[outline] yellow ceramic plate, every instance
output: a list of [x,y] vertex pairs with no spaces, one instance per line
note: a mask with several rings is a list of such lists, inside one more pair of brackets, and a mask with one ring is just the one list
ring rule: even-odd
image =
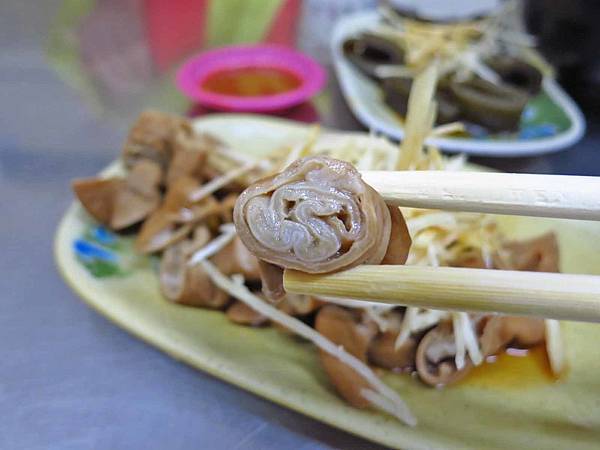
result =
[[[558,383],[529,383],[525,380],[511,382],[511,373],[502,374],[504,387],[481,378],[476,382],[441,390],[427,388],[407,375],[387,374],[383,378],[406,399],[419,421],[418,427],[408,428],[386,415],[349,407],[335,395],[317,359],[316,351],[312,346],[270,328],[254,329],[231,324],[222,313],[173,305],[162,299],[152,264],[131,259],[129,274],[104,278],[92,276],[74,254],[74,243],[90,229],[91,221],[78,204],[73,204],[66,213],[57,232],[55,246],[57,264],[66,281],[91,306],[131,333],[180,360],[275,402],[347,431],[393,447],[407,448],[592,449],[600,444],[600,327],[588,324],[564,323],[570,371],[565,381]],[[600,224],[567,221],[502,218],[501,224],[512,237],[526,237],[553,228],[559,235],[562,268],[564,272],[600,274]],[[267,152],[283,143],[303,137],[307,132],[307,127],[294,123],[255,116],[223,115],[197,120],[198,129],[212,132],[242,151],[253,153]]]

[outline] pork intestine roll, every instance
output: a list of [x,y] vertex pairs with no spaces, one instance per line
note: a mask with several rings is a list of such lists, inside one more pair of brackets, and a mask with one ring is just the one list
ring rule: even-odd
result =
[[[361,264],[404,263],[410,246],[410,238],[403,219],[398,208],[389,209],[379,194],[362,180],[360,173],[350,163],[322,156],[315,156],[297,160],[279,174],[259,181],[249,187],[239,196],[234,209],[234,220],[239,237],[249,250],[262,260],[275,266],[311,273],[326,273],[350,268]],[[391,241],[394,248],[387,249]]]

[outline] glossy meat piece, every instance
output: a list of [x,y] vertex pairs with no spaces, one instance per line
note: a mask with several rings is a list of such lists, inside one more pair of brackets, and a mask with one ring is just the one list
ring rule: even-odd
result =
[[110,224],[112,229],[119,230],[135,224],[147,218],[160,204],[161,196],[159,188],[161,177],[161,171],[159,166],[155,162],[147,160],[141,160],[134,165],[127,177],[124,187],[118,190],[114,202],[114,209]]
[[236,301],[226,309],[226,315],[228,319],[237,324],[242,325],[256,327],[268,324],[268,318],[262,315],[241,301]]
[[181,177],[170,186],[163,203],[144,223],[136,239],[136,250],[142,253],[151,253],[159,251],[185,238],[192,229],[194,225],[210,216],[220,213],[220,205],[213,197],[209,197],[197,204],[193,204],[189,199],[189,194],[199,186],[199,182],[195,179],[190,177]]
[[106,179],[97,177],[75,180],[72,185],[74,191],[83,206],[96,220],[114,230],[119,230],[135,224],[145,219],[159,206],[161,196],[159,188],[161,173],[160,167],[154,162],[147,160],[139,160],[125,178],[114,177]]
[[259,267],[262,285],[262,291],[266,298],[272,301],[280,301],[285,297],[286,293],[283,286],[283,268],[270,263],[263,260],[259,260]]
[[[364,263],[380,264],[387,252],[392,224],[389,210],[377,192],[363,182],[357,170],[349,163],[321,156],[304,158],[295,162],[278,175],[259,181],[244,191],[237,200],[234,212],[234,219],[239,236],[250,251],[260,259],[281,267],[295,269],[311,273],[323,273],[345,269]],[[402,252],[406,249],[396,249]]]
[[392,370],[395,369],[406,369],[414,367],[417,344],[417,339],[412,336],[408,337],[398,348],[395,347],[399,332],[390,330],[379,334],[371,343],[368,350],[369,360],[377,366]]
[[196,148],[197,141],[192,139],[184,133],[180,132],[175,136],[175,142],[184,141],[179,143],[180,147],[176,145],[176,149],[169,165],[166,176],[166,183],[168,186],[172,184],[177,180],[183,177],[189,177],[201,180],[203,177],[203,172],[207,156],[207,152],[201,144]]
[[219,269],[225,275],[239,274],[243,275],[246,281],[256,281],[260,280],[259,263],[258,259],[252,254],[247,249],[237,235],[228,245],[210,259]]
[[529,240],[521,241],[515,241],[507,243],[499,254],[494,258],[494,263],[497,268],[507,270],[535,271],[542,272],[559,272],[559,251],[558,242],[556,236],[553,232],[548,232],[541,236]]
[[512,316],[493,316],[486,321],[481,335],[479,339],[482,351],[485,356],[495,354],[502,350],[508,346],[513,346],[519,348],[527,348],[544,342],[545,336],[545,327],[543,319],[526,317]]
[[134,163],[142,159],[149,159],[159,164],[164,171],[167,167],[173,154],[173,145],[175,134],[180,131],[190,136],[193,132],[191,125],[187,119],[173,115],[154,110],[147,110],[142,112],[131,128],[128,135],[122,151],[122,157],[124,162],[127,167],[132,167]]
[[114,200],[118,191],[126,184],[124,180],[116,177],[103,179],[98,177],[92,177],[94,178],[77,179],[72,182],[72,188],[79,201],[88,213],[96,220],[104,225],[109,226],[113,215],[114,207]]
[[277,305],[279,310],[293,316],[304,316],[313,312],[322,306],[324,302],[313,297],[301,294],[287,293],[284,299]]
[[[337,306],[329,305],[320,309],[316,318],[315,327],[318,332],[336,344],[340,345],[349,353],[366,363],[368,346],[376,331],[372,328],[359,323],[352,312]],[[369,383],[352,369],[330,354],[320,351],[320,359],[329,378],[336,390],[347,402],[356,407],[361,408],[369,407],[370,403],[361,394],[361,389],[371,389]]]
[[217,309],[224,307],[229,301],[229,295],[216,287],[201,265],[190,266],[187,264],[190,254],[190,242],[182,241],[166,249],[161,259],[159,276],[161,292],[171,302],[188,305]]
[[412,241],[410,235],[407,225],[398,207],[388,206],[389,214],[390,212],[391,226],[390,237],[385,255],[384,256],[380,263],[386,265],[401,265],[405,263],[407,259]]
[[455,356],[457,351],[452,326],[450,322],[442,322],[424,335],[417,348],[415,360],[417,371],[422,381],[431,386],[444,386],[454,383],[458,381],[468,374],[472,367],[472,362],[468,357],[465,361],[465,366],[459,370],[456,365],[455,360]]

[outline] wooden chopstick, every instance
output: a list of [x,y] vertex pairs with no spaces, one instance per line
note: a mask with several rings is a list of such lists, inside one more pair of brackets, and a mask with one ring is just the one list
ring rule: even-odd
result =
[[588,322],[600,322],[600,276],[441,267],[405,266],[401,265],[377,266],[363,265],[348,270],[330,274],[318,275],[289,270],[284,272],[284,286],[287,292],[328,297],[337,297],[391,304],[437,309],[476,312],[492,312]]
[[[372,266],[364,265],[348,270],[330,274],[317,275],[288,270],[284,274],[284,287],[288,292],[436,309],[477,312],[491,312],[600,323],[600,276],[440,267],[389,265]],[[421,171],[363,171],[362,175],[364,180],[382,195],[386,203],[399,206],[457,211],[491,213],[590,220],[600,220],[600,177],[516,174],[479,172]]]
[[445,210],[563,218],[589,220],[600,220],[600,177],[472,172],[432,171],[361,171],[365,182],[379,192],[387,203],[399,206]]

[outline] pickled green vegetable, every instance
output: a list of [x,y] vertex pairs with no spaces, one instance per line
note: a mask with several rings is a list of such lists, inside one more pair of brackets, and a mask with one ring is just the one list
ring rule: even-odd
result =
[[485,127],[492,131],[502,131],[517,130],[521,115],[529,99],[529,95],[522,90],[505,85],[497,85],[480,78],[474,78],[468,81],[460,83],[456,82],[450,83],[450,89],[465,119]]
[[401,47],[389,40],[369,33],[363,33],[358,38],[346,40],[343,45],[343,50],[345,55],[353,64],[370,77],[377,78],[375,71],[376,66],[387,65],[402,64],[404,60],[404,52]]

